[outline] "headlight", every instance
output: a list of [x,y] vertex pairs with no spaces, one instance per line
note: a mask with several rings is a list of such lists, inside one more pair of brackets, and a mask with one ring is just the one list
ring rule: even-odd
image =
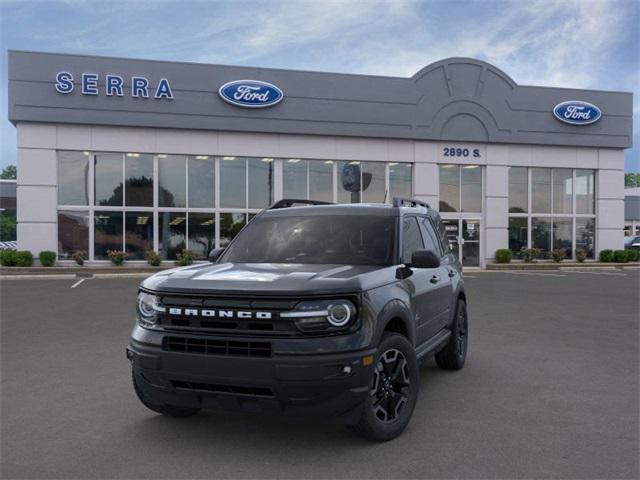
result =
[[356,317],[356,308],[352,301],[346,300],[321,300],[317,301],[307,301],[298,303],[293,311],[280,313],[280,317],[294,319],[296,326],[302,331],[308,333],[316,333],[329,332],[343,330],[352,325]]
[[159,297],[145,292],[139,292],[137,300],[137,319],[141,325],[149,327],[155,325],[158,319],[157,317],[158,313],[163,313],[166,309],[160,305]]

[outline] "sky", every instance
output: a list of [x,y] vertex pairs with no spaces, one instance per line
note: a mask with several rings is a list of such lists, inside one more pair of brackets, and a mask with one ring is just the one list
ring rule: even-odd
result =
[[7,119],[7,49],[14,49],[152,59],[408,77],[432,62],[454,56],[472,57],[484,60],[500,68],[519,84],[628,91],[634,92],[634,147],[625,152],[625,170],[640,172],[640,0],[510,0],[358,1],[346,0],[296,1],[181,1],[39,0],[0,0],[0,168],[15,163],[16,151],[15,129]]

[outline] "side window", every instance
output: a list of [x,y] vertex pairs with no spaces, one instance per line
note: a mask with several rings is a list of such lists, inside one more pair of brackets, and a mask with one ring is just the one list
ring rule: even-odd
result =
[[437,229],[440,239],[440,240],[445,252],[448,252],[450,249],[450,244],[447,233],[446,228],[443,222],[440,220],[437,225]]
[[410,262],[412,255],[415,250],[424,249],[423,241],[416,217],[406,217],[403,219],[402,254],[402,262]]
[[434,252],[436,255],[441,256],[443,254],[440,242],[435,232],[432,224],[428,218],[424,217],[420,217],[420,225],[423,238],[424,238],[425,248]]

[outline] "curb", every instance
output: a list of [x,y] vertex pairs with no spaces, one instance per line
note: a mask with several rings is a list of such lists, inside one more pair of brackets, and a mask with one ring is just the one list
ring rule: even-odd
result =
[[534,271],[557,270],[569,270],[573,269],[592,270],[611,270],[634,269],[640,268],[640,264],[636,263],[613,263],[587,262],[583,263],[575,262],[549,263],[526,263],[489,264],[485,267],[487,271],[514,271],[521,270]]

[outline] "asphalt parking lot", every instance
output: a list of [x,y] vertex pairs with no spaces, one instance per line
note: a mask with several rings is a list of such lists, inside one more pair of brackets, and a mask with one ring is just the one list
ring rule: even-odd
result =
[[206,413],[187,419],[164,418],[145,409],[134,395],[124,351],[133,320],[137,279],[89,279],[71,288],[78,280],[9,280],[1,282],[1,478],[510,478],[638,478],[639,408],[638,326],[640,279],[638,270],[620,272],[471,272],[467,279],[470,315],[470,349],[466,367],[457,373],[439,371],[432,361],[423,366],[420,398],[412,422],[402,437],[385,444],[373,444],[354,436],[342,427],[325,421]]

